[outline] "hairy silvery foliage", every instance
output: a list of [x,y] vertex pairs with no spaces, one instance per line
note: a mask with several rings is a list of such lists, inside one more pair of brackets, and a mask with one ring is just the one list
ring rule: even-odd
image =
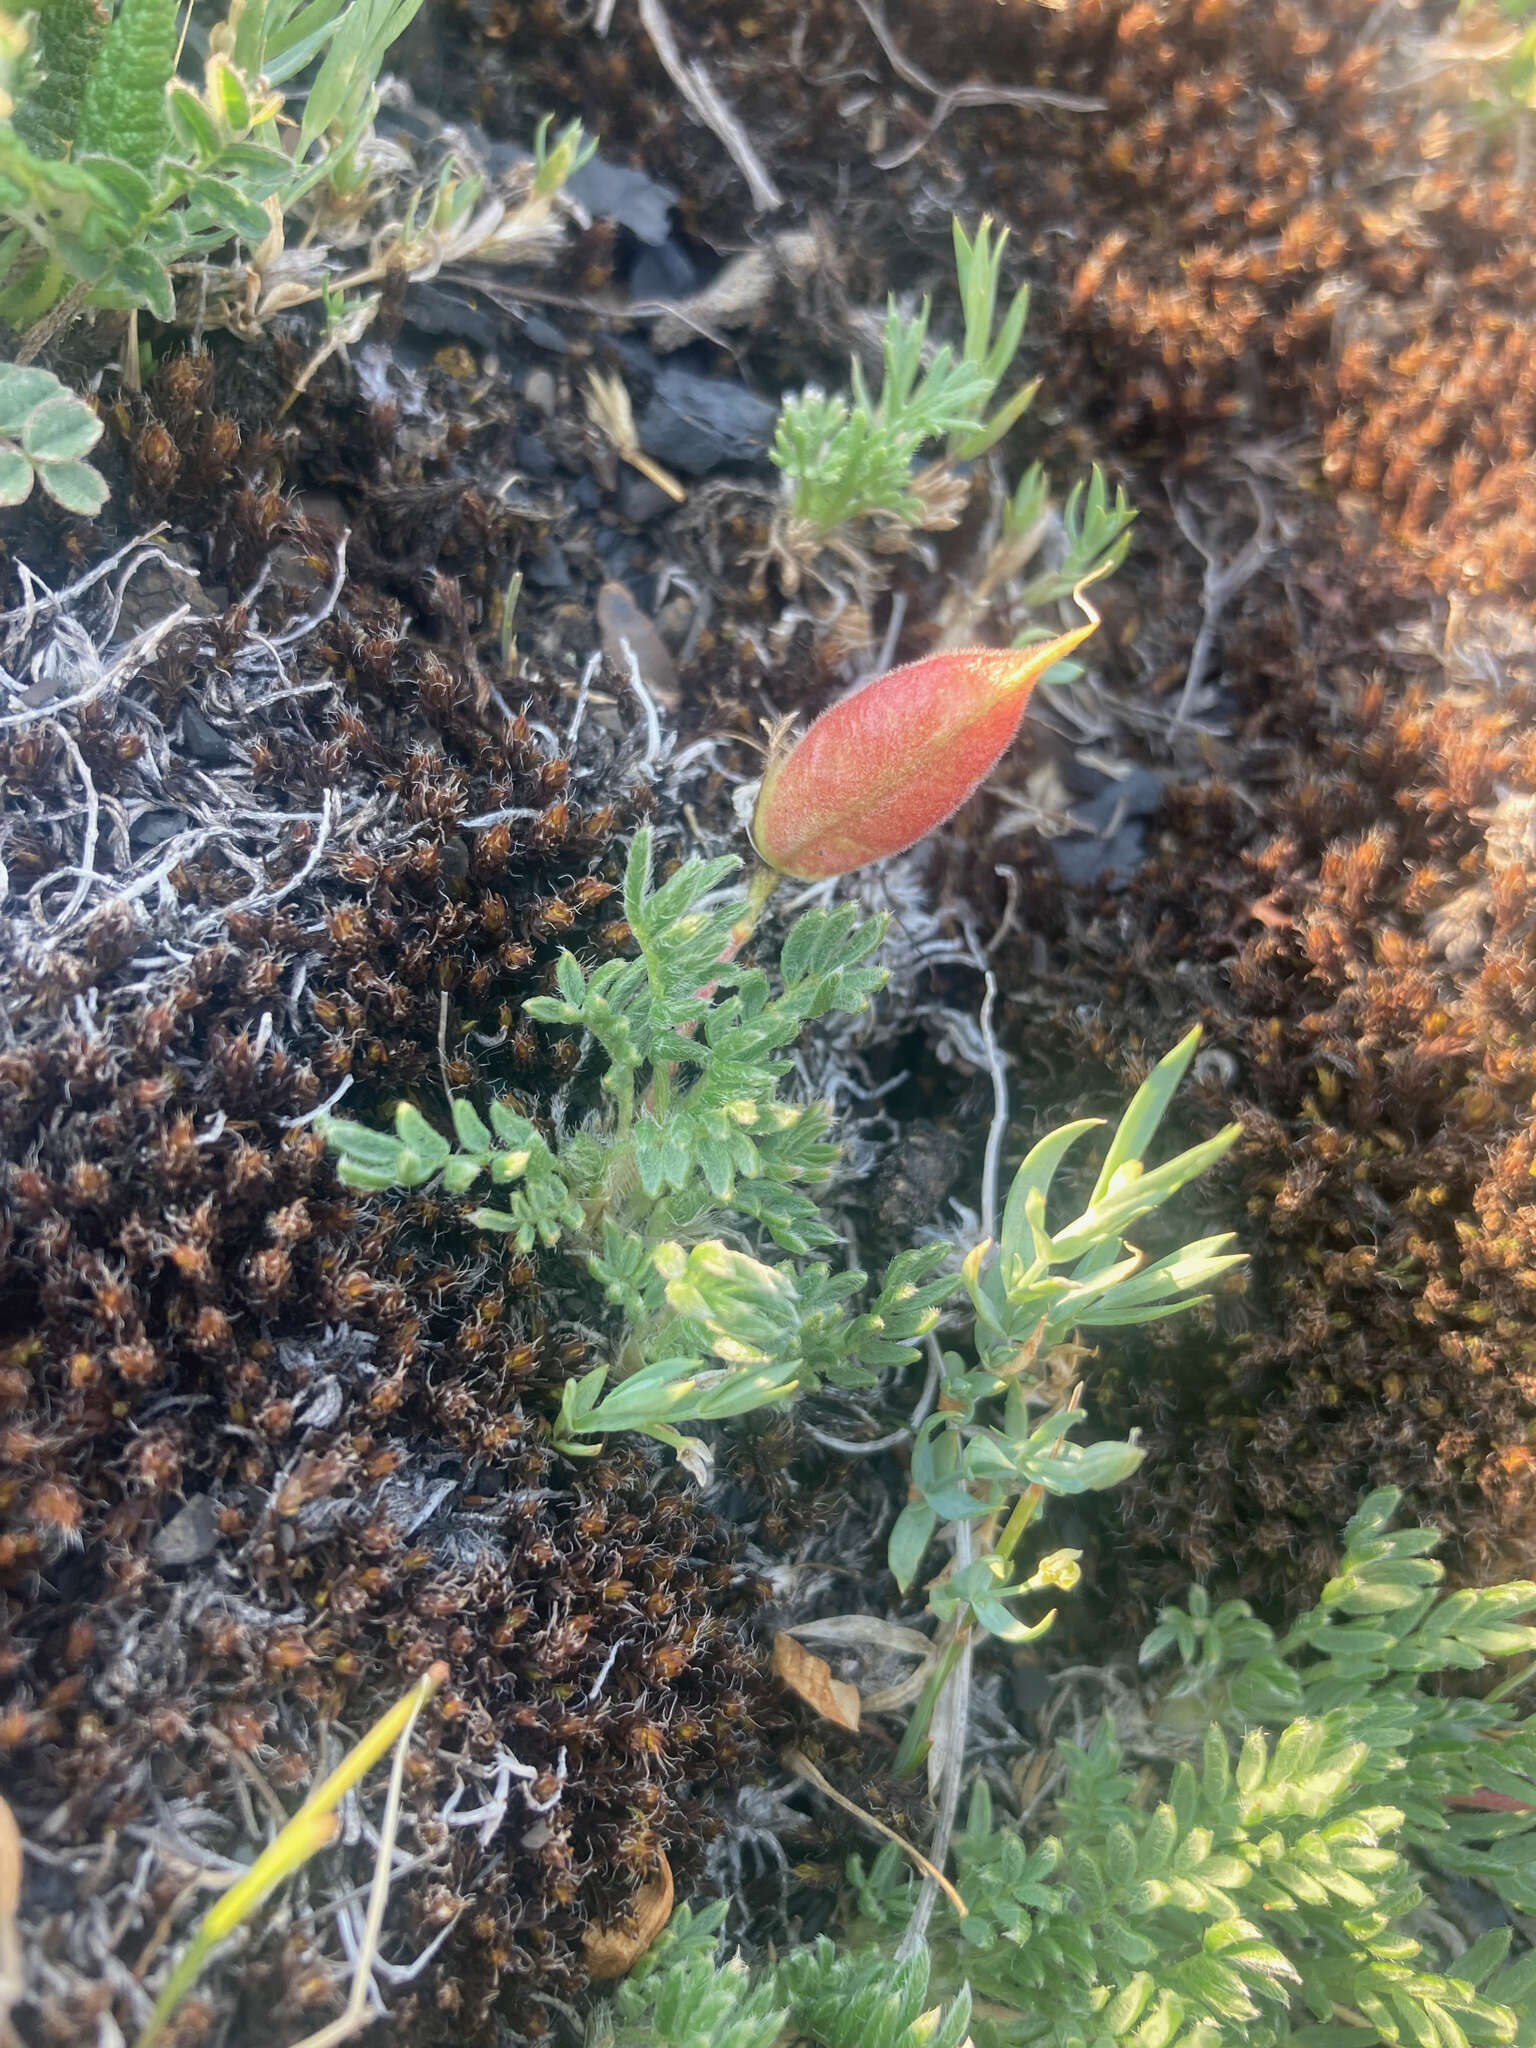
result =
[[107,488],[99,473],[83,459],[100,439],[103,425],[89,405],[69,391],[49,371],[0,362],[0,507],[20,504],[30,496],[35,482],[63,509],[85,516],[95,515],[106,500]]

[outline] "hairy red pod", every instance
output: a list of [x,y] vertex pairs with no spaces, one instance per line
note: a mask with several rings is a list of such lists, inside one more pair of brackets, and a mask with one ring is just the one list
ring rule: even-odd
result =
[[973,793],[1010,745],[1037,678],[1086,639],[1099,621],[1091,614],[1089,622],[1050,641],[1015,650],[976,649],[942,653],[878,676],[824,712],[765,772],[751,828],[760,859],[780,873],[800,880],[816,881],[904,851],[942,823]]

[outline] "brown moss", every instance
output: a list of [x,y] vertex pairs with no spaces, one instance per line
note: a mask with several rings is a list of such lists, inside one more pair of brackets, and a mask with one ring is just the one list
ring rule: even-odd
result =
[[[1268,1602],[1300,1595],[1363,1489],[1393,1483],[1451,1536],[1464,1570],[1489,1579],[1527,1569],[1536,1518],[1529,1440],[1536,1413],[1536,1352],[1531,1341],[1533,1009],[1536,1004],[1536,761],[1530,741],[1536,682],[1528,667],[1491,685],[1472,662],[1391,640],[1392,677],[1363,670],[1351,645],[1357,621],[1320,643],[1312,676],[1281,701],[1255,702],[1237,759],[1268,760],[1269,779],[1237,791],[1218,777],[1172,790],[1149,863],[1121,896],[1065,905],[1036,854],[1019,845],[1030,924],[1052,939],[1053,993],[1041,992],[1037,951],[1014,959],[1027,1019],[1053,1008],[1107,1075],[1091,1107],[1109,1106],[1190,1015],[1204,1019],[1216,1057],[1183,1114],[1203,1133],[1236,1113],[1245,1135],[1225,1168],[1180,1198],[1180,1230],[1235,1228],[1252,1261],[1247,1284],[1194,1323],[1173,1322],[1113,1350],[1089,1378],[1100,1415],[1145,1430],[1150,1456],[1118,1507],[1100,1589],[1132,1623],[1193,1568]],[[1258,616],[1234,636],[1235,657],[1258,661],[1273,619]],[[1060,1107],[1086,1106],[1080,1078]]]
[[[507,1028],[564,943],[601,956],[628,939],[612,918],[612,842],[645,793],[589,804],[524,716],[485,710],[474,646],[422,643],[379,565],[290,656],[299,670],[265,713],[232,720],[254,617],[238,603],[171,641],[132,689],[164,730],[195,711],[198,754],[147,759],[116,742],[134,723],[82,720],[81,739],[104,808],[193,803],[209,752],[279,825],[253,862],[236,822],[172,868],[150,917],[110,903],[72,940],[11,962],[13,1039],[1,1054],[0,1577],[8,1629],[0,1728],[7,1792],[25,1831],[48,1834],[51,1879],[29,1898],[27,1936],[48,1969],[39,2036],[80,2038],[107,1993],[105,1935],[79,1938],[84,1891],[109,1902],[117,1956],[129,1963],[186,1935],[185,1865],[207,1851],[250,1859],[249,1779],[291,1801],[325,1764],[319,1729],[357,1731],[437,1657],[453,1671],[411,1767],[417,1868],[393,1887],[386,1953],[403,1966],[449,1928],[435,1964],[392,1998],[402,2039],[490,2039],[580,1983],[580,1931],[711,1825],[697,1791],[743,1772],[770,1717],[738,1622],[758,1597],[727,1536],[660,1460],[622,1442],[579,1469],[549,1453],[544,1419],[584,1355],[532,1262],[478,1237],[431,1194],[363,1203],[339,1187],[309,1115],[346,1082],[362,1115],[411,1093],[440,1108],[444,1057],[453,1086],[504,1085],[540,1115],[575,1050]],[[275,442],[230,451],[208,372],[171,364],[126,439],[136,479],[233,571],[259,546],[269,560],[265,620],[315,609],[335,538],[294,518]],[[284,2039],[338,1994],[330,1925],[277,1918],[182,2018],[187,2038]],[[45,882],[69,857],[42,798],[71,773],[57,723],[0,736],[0,778],[39,799],[12,821],[11,886]],[[314,1904],[365,1881],[372,1855],[362,1840],[317,1865]],[[496,1803],[472,1828],[425,1817]]]

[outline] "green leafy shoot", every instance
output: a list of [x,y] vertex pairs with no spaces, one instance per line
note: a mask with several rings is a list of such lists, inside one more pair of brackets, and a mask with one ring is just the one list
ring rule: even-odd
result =
[[928,2006],[930,1963],[925,1949],[895,1964],[879,1949],[847,1952],[823,1936],[814,1946],[793,1951],[778,1965],[752,1970],[737,1956],[720,1963],[714,1951],[727,1906],[722,1901],[698,1913],[680,1906],[667,1929],[629,1974],[611,2005],[595,2014],[586,2032],[586,2048],[774,2048],[793,2039],[813,2048],[965,2048],[973,2008],[968,1990],[937,2006]]
[[1150,1262],[1128,1242],[1126,1233],[1217,1162],[1237,1138],[1235,1126],[1153,1168],[1144,1159],[1199,1043],[1197,1027],[1158,1063],[1131,1101],[1115,1132],[1087,1205],[1075,1218],[1052,1228],[1047,1213],[1053,1182],[1072,1149],[1097,1126],[1092,1119],[1068,1124],[1042,1138],[1023,1159],[1005,1201],[998,1244],[976,1244],[962,1263],[962,1279],[974,1313],[974,1364],[955,1352],[944,1353],[944,1402],[919,1428],[911,1459],[912,1498],[896,1520],[889,1543],[889,1564],[903,1592],[911,1585],[941,1524],[1001,1524],[995,1543],[968,1565],[946,1574],[929,1601],[942,1620],[1023,1644],[1044,1632],[1053,1616],[1024,1622],[1010,1604],[1021,1597],[1076,1584],[1075,1553],[1052,1553],[1028,1575],[1017,1576],[1014,1560],[1024,1534],[1048,1498],[1113,1488],[1137,1470],[1144,1452],[1135,1441],[1075,1442],[1083,1411],[1046,1395],[1049,1354],[1081,1331],[1122,1327],[1162,1319],[1201,1304],[1214,1282],[1243,1263],[1228,1234],[1203,1238]]
[[1523,1581],[1445,1594],[1443,1567],[1430,1555],[1441,1539],[1432,1529],[1393,1529],[1401,1495],[1390,1487],[1368,1495],[1345,1531],[1343,1557],[1316,1605],[1279,1637],[1240,1600],[1213,1607],[1203,1588],[1192,1588],[1185,1606],[1169,1605],[1143,1646],[1142,1661],[1151,1665],[1176,1650],[1182,1670],[1167,1689],[1160,1715],[1173,1727],[1208,1714],[1235,1732],[1257,1723],[1281,1723],[1299,1715],[1336,1720],[1365,1748],[1361,1782],[1377,1785],[1403,1813],[1402,1839],[1451,1875],[1481,1876],[1520,1912],[1536,1911],[1536,1734],[1508,1703],[1532,1673],[1529,1663],[1511,1682],[1477,1698],[1446,1697],[1423,1689],[1440,1672],[1480,1672],[1493,1660],[1536,1654],[1536,1584]]
[[1039,382],[1024,384],[989,416],[987,409],[1007,377],[1023,336],[1028,310],[1028,288],[1020,286],[998,324],[999,281],[1007,231],[993,238],[993,222],[985,216],[971,239],[957,218],[952,231],[965,337],[958,356],[945,344],[923,370],[930,302],[914,316],[903,316],[892,300],[882,338],[883,377],[878,400],[870,398],[859,364],[850,366],[851,399],[808,389],[784,404],[776,433],[772,458],[790,482],[793,513],[823,535],[859,516],[878,511],[912,521],[922,516],[922,501],[912,487],[912,461],[923,445],[945,435],[949,461],[974,460],[994,446],[1029,407]]
[[[351,194],[360,180],[356,152],[376,112],[376,82],[386,53],[416,13],[420,0],[242,0],[211,33],[202,91],[175,76],[181,24],[177,0],[120,0],[109,10],[92,0],[50,0],[31,22],[31,47],[8,55],[14,84],[8,116],[0,117],[0,317],[20,328],[42,318],[73,286],[94,306],[144,309],[166,322],[175,317],[173,271],[238,239],[259,244],[272,232],[271,200],[286,211],[320,183]],[[278,129],[282,83],[316,60],[321,59],[297,129]]]
[[446,1194],[466,1199],[466,1224],[528,1250],[563,1246],[580,1256],[616,1321],[609,1359],[564,1385],[555,1438],[570,1455],[594,1455],[609,1432],[635,1430],[671,1446],[695,1472],[705,1470],[706,1450],[679,1426],[719,1421],[823,1387],[862,1388],[912,1359],[952,1288],[942,1244],[899,1254],[862,1308],[868,1277],[808,1257],[835,1242],[810,1192],[836,1159],[824,1106],[780,1099],[790,1050],[806,1024],[834,1010],[859,1011],[886,977],[871,961],[885,931],[883,918],[860,922],[853,906],[806,912],[785,936],[775,982],[764,969],[723,958],[746,899],[720,890],[736,860],[690,861],[656,884],[650,831],[642,829],[629,852],[623,902],[639,955],[586,970],[570,952],[558,960],[555,993],[530,999],[525,1010],[537,1022],[586,1036],[603,1060],[600,1115],[556,1142],[513,1102],[491,1100],[485,1116],[466,1098],[454,1102],[452,1140],[408,1101],[397,1107],[394,1134],[333,1118],[324,1127],[346,1186],[376,1192],[439,1181]]
[[[958,217],[952,222],[956,265],[964,323],[963,361],[978,367],[989,380],[985,403],[989,403],[1006,378],[1020,346],[1028,316],[1029,286],[1019,286],[1000,325],[994,333],[1002,258],[1010,235],[1004,228],[993,242],[991,217],[983,216],[973,240],[967,237]],[[1042,381],[1037,378],[1020,386],[1004,404],[968,434],[951,434],[948,450],[949,460],[974,461],[996,445],[1031,405]]]
[[571,177],[596,155],[597,139],[586,136],[580,119],[573,119],[562,128],[552,147],[547,138],[554,118],[546,114],[536,127],[533,150],[535,167],[534,192],[539,198],[549,198],[562,189]]
[[36,481],[65,510],[88,518],[99,511],[107,498],[107,487],[100,474],[83,459],[100,439],[103,425],[91,407],[64,387],[49,371],[0,363],[0,507],[23,503]]
[[386,54],[418,13],[422,0],[353,0],[331,27],[325,57],[305,102],[299,141],[301,158],[320,137],[333,137],[343,158],[349,158],[372,121],[377,105],[376,83]]
[[947,343],[936,350],[925,370],[923,362],[930,308],[927,299],[915,315],[903,315],[892,299],[882,334],[883,374],[879,399],[871,398],[859,363],[850,364],[851,399],[811,388],[784,403],[776,428],[771,458],[790,484],[793,513],[822,535],[867,513],[882,511],[907,520],[921,516],[921,501],[912,488],[912,462],[920,447],[944,435],[973,432],[993,387],[983,366],[957,358]]
[[[1536,1651],[1536,1585],[1518,1583],[1445,1594],[1433,1530],[1392,1527],[1401,1500],[1388,1488],[1368,1497],[1346,1531],[1343,1559],[1314,1608],[1278,1638],[1241,1601],[1215,1606],[1197,1589],[1165,1613],[1141,1651],[1150,1667],[1176,1649],[1184,1671],[1154,1711],[1154,1727],[1185,1750],[1185,1760],[1148,1770],[1143,1742],[1131,1767],[1107,1716],[1087,1743],[1058,1745],[1065,1781],[1045,1830],[1032,1835],[997,1818],[985,1779],[974,1781],[968,1823],[955,1842],[956,1880],[967,1913],[933,1934],[933,1979],[941,1989],[969,1982],[988,2017],[975,2030],[980,2048],[1131,2048],[1158,2041],[1207,2048],[1357,2048],[1371,2040],[1397,2048],[1463,2048],[1536,2039],[1536,1956],[1512,1960],[1508,1925],[1458,1952],[1439,1947],[1447,1923],[1425,1913],[1414,1857],[1484,1886],[1513,1913],[1530,1912],[1536,1871],[1536,1725],[1507,1704],[1531,1666],[1479,1698],[1443,1695],[1436,1677]],[[895,1850],[849,1866],[866,1940],[906,1922],[911,1874]]]
[[[1035,610],[1070,597],[1082,584],[1100,581],[1120,566],[1129,550],[1130,530],[1136,515],[1120,485],[1111,500],[1103,471],[1095,464],[1088,479],[1074,483],[1061,513],[1065,547],[1058,567],[1032,578],[1018,592],[1018,603]],[[1003,515],[1006,534],[1025,534],[1037,530],[1048,506],[1049,484],[1038,463],[1028,470]],[[1051,637],[1042,628],[1031,637]]]
[[[1040,1782],[1058,1788],[1037,1819],[1018,1824],[998,1812],[986,1774],[976,1771],[952,1858],[963,1915],[944,1909],[915,1953],[896,1950],[913,1908],[911,1866],[897,1844],[849,1861],[844,1931],[757,1968],[713,1961],[724,1902],[697,1915],[684,1908],[588,2034],[589,2048],[763,2048],[793,2039],[817,2048],[1131,2048],[1529,2048],[1536,2039],[1536,1956],[1503,1916],[1529,1914],[1536,1861],[1536,1721],[1508,1704],[1532,1666],[1473,1696],[1442,1693],[1436,1679],[1536,1651],[1536,1586],[1521,1582],[1445,1594],[1432,1529],[1394,1526],[1400,1496],[1387,1488],[1368,1496],[1345,1532],[1341,1564],[1312,1609],[1279,1638],[1237,1601],[1216,1608],[1196,1590],[1168,1609],[1141,1651],[1149,1668],[1177,1649],[1185,1673],[1153,1708],[1153,1741],[1140,1720],[1132,1759],[1108,1714],[1082,1741],[1058,1741]],[[1425,1896],[1416,1858],[1491,1895],[1476,1916],[1495,1923],[1469,1945]]]
[[738,1957],[721,1964],[716,1955],[719,1932],[728,1909],[722,1900],[696,1914],[682,1904],[662,1934],[638,1960],[618,1989],[610,2006],[598,2008],[587,2025],[586,2048],[773,2048],[781,2040],[787,2012],[771,1973],[752,1975]]

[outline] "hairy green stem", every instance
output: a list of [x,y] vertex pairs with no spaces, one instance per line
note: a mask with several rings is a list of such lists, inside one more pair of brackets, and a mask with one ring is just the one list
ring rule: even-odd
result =
[[721,955],[722,962],[732,961],[752,936],[771,896],[783,878],[780,873],[764,864],[758,864],[750,878],[741,915],[731,928],[727,944]]

